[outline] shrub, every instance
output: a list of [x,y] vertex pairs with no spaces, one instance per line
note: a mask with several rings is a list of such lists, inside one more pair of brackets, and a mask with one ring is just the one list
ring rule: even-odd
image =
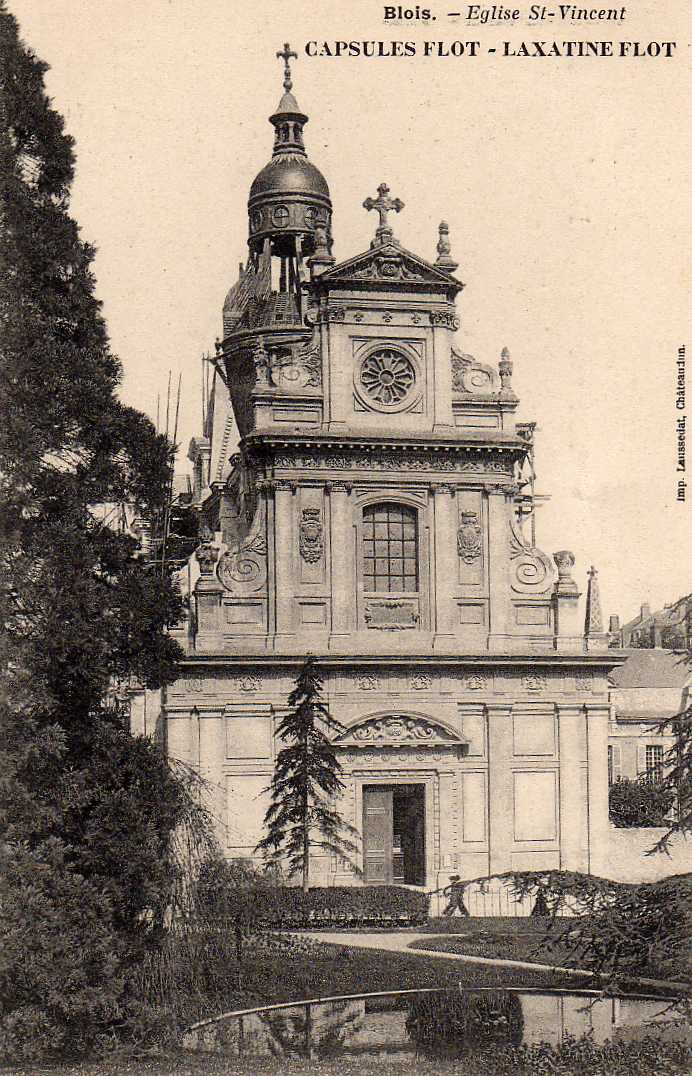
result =
[[673,796],[671,792],[658,783],[643,779],[631,780],[627,778],[620,778],[609,787],[609,816],[614,825],[619,828],[642,827],[658,827],[667,825],[667,818],[673,803]]
[[406,1023],[406,1030],[416,1046],[429,1049],[453,1046],[473,1046],[494,1043],[519,1044],[522,1038],[523,1020],[520,1000],[517,996],[506,991],[495,991],[476,994],[462,993],[435,993],[418,995],[410,1002]]
[[94,1047],[103,1035],[126,1016],[126,952],[114,925],[112,905],[106,893],[64,866],[58,841],[53,841],[35,853],[18,849],[6,866],[0,924],[0,1057],[24,1062],[68,1052],[74,1056]]
[[283,887],[277,891],[276,903],[270,925],[277,928],[287,928],[329,926],[378,926],[411,925],[426,921],[429,895],[397,886],[334,886],[329,887],[314,887],[306,893],[296,887]]

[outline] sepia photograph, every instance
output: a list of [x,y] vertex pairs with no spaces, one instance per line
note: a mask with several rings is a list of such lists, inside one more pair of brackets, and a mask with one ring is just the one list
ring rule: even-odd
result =
[[692,916],[692,493],[687,476],[691,219],[690,14],[675,0],[603,7],[557,4],[411,6],[297,0],[0,0],[0,599],[3,620],[0,767],[0,1073],[93,1076],[193,1074],[423,1074],[685,1074],[692,1068],[689,995]]

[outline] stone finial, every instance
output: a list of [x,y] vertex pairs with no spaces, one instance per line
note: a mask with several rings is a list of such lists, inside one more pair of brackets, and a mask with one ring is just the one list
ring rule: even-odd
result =
[[265,346],[263,338],[259,337],[252,353],[253,363],[255,370],[255,383],[256,387],[265,387],[269,385],[270,365],[270,358]]
[[556,588],[558,595],[575,594],[578,592],[577,585],[572,575],[572,569],[575,563],[575,558],[573,553],[568,550],[562,550],[554,553],[553,558],[557,567],[558,573],[558,577]]
[[393,199],[389,197],[390,190],[387,184],[383,183],[378,186],[378,199],[367,197],[362,205],[367,211],[376,210],[379,217],[379,224],[375,234],[375,238],[371,244],[371,248],[393,242],[393,231],[388,222],[388,215],[390,211],[400,212],[404,207],[404,203],[398,198]]
[[315,245],[313,254],[309,258],[307,263],[310,267],[311,275],[314,278],[324,272],[327,268],[335,263],[335,259],[331,253],[331,247],[326,225],[317,223],[314,229],[314,239]]
[[585,636],[598,635],[603,632],[603,626],[598,578],[598,573],[595,567],[591,566],[588,575],[588,580],[586,602],[585,627]]
[[208,540],[204,540],[195,551],[195,556],[199,564],[201,576],[212,576],[218,555],[220,549]]
[[511,381],[513,370],[513,364],[511,360],[510,353],[507,347],[503,347],[498,366],[501,385],[500,393],[509,396],[514,396]]
[[438,256],[435,262],[435,266],[448,272],[452,273],[458,268],[458,264],[451,255],[451,244],[449,238],[449,226],[447,222],[443,221],[439,223],[438,232],[439,236],[436,249],[437,249]]

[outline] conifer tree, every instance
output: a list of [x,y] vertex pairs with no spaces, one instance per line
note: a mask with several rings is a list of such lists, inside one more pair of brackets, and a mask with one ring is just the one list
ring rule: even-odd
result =
[[286,866],[289,877],[301,876],[304,893],[310,889],[310,851],[320,849],[353,863],[353,854],[357,851],[356,830],[341,818],[335,803],[344,786],[340,778],[341,767],[326,731],[343,731],[343,727],[331,717],[322,697],[322,682],[313,658],[309,656],[300,670],[295,688],[289,697],[289,713],[279,722],[278,733],[285,745],[278,753],[272,782],[266,791],[272,795],[264,820],[267,832],[256,848],[272,866]]
[[166,631],[181,615],[181,600],[166,572],[147,569],[135,539],[108,526],[96,506],[126,503],[154,521],[164,510],[172,463],[171,447],[142,413],[123,405],[116,395],[122,368],[110,348],[91,269],[94,252],[67,211],[74,168],[73,144],[44,90],[45,65],[20,41],[17,23],[0,0],[0,396],[4,402],[0,433],[0,719],[0,873],[4,880],[0,911],[0,1051],[26,1057],[58,1053],[63,1043],[85,1050],[102,1036],[122,1033],[140,1000],[133,996],[132,975],[146,950],[157,944],[177,871],[173,853],[174,834],[196,808],[155,743],[131,737],[124,708],[113,699],[113,683],[134,678],[152,688],[173,680],[180,651]]

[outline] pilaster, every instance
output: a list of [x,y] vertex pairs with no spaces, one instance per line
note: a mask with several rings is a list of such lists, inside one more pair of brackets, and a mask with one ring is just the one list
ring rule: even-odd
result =
[[330,645],[338,642],[340,638],[354,631],[354,614],[356,606],[355,555],[353,536],[353,523],[350,497],[351,489],[348,484],[341,482],[331,482],[326,486],[329,495],[330,517],[331,589],[331,602],[332,616]]
[[293,632],[293,611],[295,591],[294,568],[294,561],[296,545],[293,522],[293,499],[295,491],[295,482],[280,480],[274,483],[274,558],[275,600],[275,614],[276,636],[280,638]]
[[594,705],[587,704],[588,810],[588,835],[589,839],[588,852],[588,872],[605,877],[608,872],[608,853],[610,828],[609,819],[608,788],[608,724],[610,711],[608,704]]
[[434,384],[432,388],[433,412],[433,428],[435,432],[449,433],[454,425],[452,406],[452,387],[451,348],[450,343],[452,332],[452,326],[437,324],[431,314],[432,327],[432,365],[434,380]]
[[560,854],[561,870],[584,871],[588,869],[587,854],[587,813],[583,792],[583,766],[586,737],[586,718],[583,706],[568,706],[558,705],[559,752]]
[[454,489],[450,484],[432,484],[434,515],[434,554],[435,558],[434,597],[433,607],[435,611],[433,645],[434,649],[452,651],[455,647],[454,626],[454,616],[456,605],[454,599],[454,585],[457,567]]
[[489,649],[494,650],[501,650],[505,648],[505,637],[508,633],[510,606],[509,579],[509,538],[506,487],[499,485],[488,487],[488,550],[489,564],[488,568],[489,582]]
[[511,869],[511,851],[513,840],[513,818],[514,814],[512,776],[513,738],[512,734],[511,705],[489,705],[487,709],[488,721],[488,787],[489,809],[489,870],[491,874],[500,873]]

